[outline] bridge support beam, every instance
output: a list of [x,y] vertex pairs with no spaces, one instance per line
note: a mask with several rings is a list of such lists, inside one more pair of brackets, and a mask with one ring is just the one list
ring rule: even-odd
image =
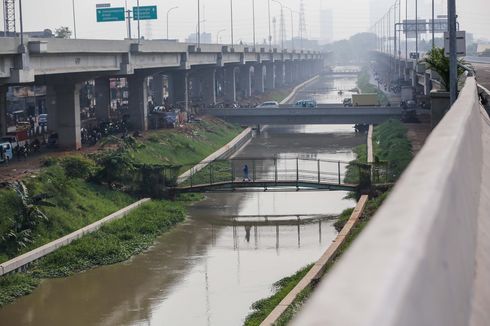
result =
[[152,79],[152,90],[151,88],[152,99],[155,106],[162,106],[164,103],[164,75],[160,74],[155,74]]
[[48,87],[47,101],[47,105],[49,117],[48,122],[48,129],[58,133],[58,143],[61,148],[77,150],[81,148],[81,130],[80,107],[80,90],[83,84],[79,83],[67,83],[63,84],[55,84]]
[[266,72],[265,85],[265,89],[268,90],[275,89],[276,87],[276,76],[275,67],[274,63],[267,63],[266,66]]
[[264,66],[261,64],[256,64],[258,65],[254,65],[254,93],[256,94],[260,94],[264,93],[265,89],[265,81]]
[[243,65],[245,66],[240,67],[240,92],[243,98],[251,97],[252,93],[252,75],[251,66],[247,65]]
[[[196,73],[192,81],[193,89],[196,88],[193,92],[192,96],[196,96],[200,98],[202,103],[207,106],[211,106],[216,104],[216,69],[212,68],[208,69],[202,70]],[[198,93],[194,93],[196,91]]]
[[95,97],[96,101],[95,110],[96,118],[98,122],[110,121],[110,106],[111,102],[110,91],[110,83],[109,78],[96,78],[95,81]]
[[285,63],[282,61],[280,61],[276,63],[276,87],[281,87],[285,85]]
[[8,126],[7,125],[7,101],[6,96],[8,88],[8,87],[3,86],[1,87],[0,88],[0,136],[4,136],[6,135]]
[[130,126],[135,130],[144,131],[148,130],[148,78],[144,75],[136,74],[128,77],[129,89],[129,101],[128,105]]
[[234,66],[230,66],[225,68],[224,73],[224,95],[226,102],[231,103],[237,102],[236,101],[237,97],[236,96],[236,67]]
[[180,106],[184,108],[187,113],[189,109],[189,73],[186,71],[176,72],[176,73],[172,74],[172,79],[170,85],[170,90],[169,94],[171,101],[173,105]]
[[293,67],[294,63],[291,61],[290,61],[285,64],[285,83],[289,85],[293,84],[294,82],[294,78]]

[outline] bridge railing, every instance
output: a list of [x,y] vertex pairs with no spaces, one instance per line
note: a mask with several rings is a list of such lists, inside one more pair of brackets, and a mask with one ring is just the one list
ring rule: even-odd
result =
[[373,168],[373,180],[365,180],[370,177],[371,166],[366,164],[359,164],[351,162],[337,161],[308,158],[273,157],[275,158],[237,158],[201,163],[206,166],[190,168],[190,176],[180,187],[202,187],[208,185],[226,184],[246,181],[259,183],[264,182],[286,183],[331,184],[346,184],[357,185],[365,183],[385,183],[390,181],[387,165],[382,163],[377,165]]

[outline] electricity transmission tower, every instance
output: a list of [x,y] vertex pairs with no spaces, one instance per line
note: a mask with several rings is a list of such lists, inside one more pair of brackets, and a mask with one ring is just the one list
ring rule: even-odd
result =
[[304,2],[305,1],[301,0],[300,5],[299,27],[299,32],[301,43],[301,47],[303,50],[303,39],[308,36],[307,35],[306,22],[305,13]]
[[15,0],[3,0],[4,12],[4,36],[8,36],[12,34],[15,34],[16,30],[15,8]]

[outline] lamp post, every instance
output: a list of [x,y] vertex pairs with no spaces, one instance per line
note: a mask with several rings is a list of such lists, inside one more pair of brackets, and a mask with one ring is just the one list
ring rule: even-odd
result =
[[272,43],[271,26],[271,11],[270,0],[268,0],[268,20],[269,38],[269,49],[271,53],[272,51]]
[[281,9],[281,49],[283,52],[284,48],[284,22],[283,7],[284,7],[282,3],[276,0],[271,0],[274,2],[280,5]]
[[198,13],[197,30],[197,47],[199,50],[200,46],[200,38],[201,34],[200,27],[201,20],[200,17],[200,0],[198,0]]
[[295,49],[294,40],[294,29],[293,14],[293,10],[287,6],[284,7],[290,11],[291,29],[291,46],[293,50]]
[[[140,44],[141,37],[140,26],[140,2],[141,1],[137,0],[137,23],[138,39],[138,44]],[[133,14],[134,16],[134,13]]]
[[449,41],[450,63],[450,103],[452,107],[457,98],[458,85],[457,60],[457,49],[456,42],[457,40],[456,35],[457,31],[456,20],[456,0],[448,0],[448,12],[449,34]]
[[233,0],[230,0],[230,16],[231,34],[231,47],[233,50],[234,46],[234,30],[233,13]]
[[419,54],[418,47],[418,0],[415,0],[415,25],[416,46],[416,59],[418,59],[418,52]]
[[24,51],[24,44],[23,27],[23,13],[22,4],[22,0],[19,0],[19,6],[20,30],[20,35],[22,51]]
[[254,52],[256,48],[256,29],[255,12],[255,0],[252,0],[252,4],[253,22],[253,42]]
[[179,8],[180,7],[176,6],[171,8],[167,11],[166,17],[167,27],[166,25],[167,29],[167,41],[169,38],[169,16],[170,12],[174,10]]
[[225,30],[227,29],[222,29],[217,32],[216,43],[219,44],[219,39],[220,33],[227,31]]
[[77,31],[76,22],[75,5],[75,0],[72,0],[72,12],[73,20],[74,34],[74,38],[77,39]]
[[435,16],[435,2],[436,1],[432,0],[432,49],[436,48],[435,47],[435,29],[434,31],[435,25],[435,20],[434,22]]

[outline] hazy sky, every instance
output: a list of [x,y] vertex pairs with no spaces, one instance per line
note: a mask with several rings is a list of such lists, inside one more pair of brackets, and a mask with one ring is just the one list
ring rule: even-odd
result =
[[[319,8],[333,9],[334,19],[334,39],[346,38],[357,32],[367,31],[370,23],[369,1],[377,1],[385,3],[390,0],[304,0],[308,35],[313,38],[319,38]],[[183,41],[191,32],[196,31],[197,15],[197,0],[140,0],[140,5],[158,5],[159,17],[158,21],[141,21],[141,34],[148,38],[166,38],[166,13],[169,8],[176,6],[180,7],[170,14],[170,38],[178,38]],[[72,9],[72,0],[23,0],[25,31],[40,30],[47,28],[54,29],[60,26],[73,26]],[[75,0],[78,38],[122,39],[127,36],[126,24],[117,22],[113,23],[96,23],[95,4],[100,3],[111,3],[112,7],[120,7],[125,5],[125,0]],[[458,12],[462,29],[472,32],[478,37],[490,37],[490,21],[488,15],[488,5],[490,0],[457,0]],[[230,42],[230,0],[201,0],[202,16],[207,21],[203,23],[204,30],[213,34],[213,41],[215,41],[217,31],[225,29],[220,33],[222,42]],[[250,42],[252,38],[252,0],[233,0],[235,25],[234,32],[236,41]],[[256,0],[256,19],[257,41],[261,42],[268,36],[267,0]],[[279,34],[280,5],[271,1],[272,15],[278,17],[277,32]],[[299,12],[299,0],[282,0],[283,4]],[[422,13],[430,10],[430,0],[418,0]],[[285,11],[287,34],[290,38],[291,29],[289,9]],[[445,0],[435,0],[438,14],[445,10]],[[294,12],[294,35],[298,34],[298,15]],[[412,3],[416,0],[408,0],[410,5],[409,16],[413,17]],[[136,5],[136,0],[127,0],[129,8]],[[136,35],[136,23],[133,21],[133,35]],[[401,0],[403,9],[405,0]]]

